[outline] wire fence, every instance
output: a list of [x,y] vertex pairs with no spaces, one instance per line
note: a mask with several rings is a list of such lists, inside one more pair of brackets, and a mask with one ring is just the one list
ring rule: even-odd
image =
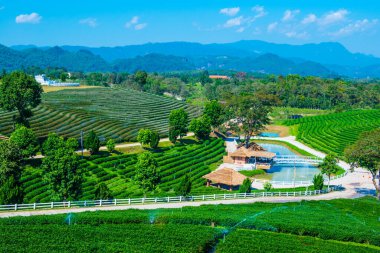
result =
[[116,206],[139,205],[149,204],[170,203],[191,202],[198,201],[226,200],[251,198],[268,197],[288,197],[309,196],[325,194],[332,191],[340,190],[341,186],[333,186],[328,190],[301,191],[291,192],[264,192],[219,194],[205,195],[191,196],[183,197],[185,196],[165,197],[139,198],[118,199],[100,200],[70,201],[56,202],[22,204],[0,205],[0,211],[36,210],[45,209],[54,209],[77,208],[99,207],[106,206]]

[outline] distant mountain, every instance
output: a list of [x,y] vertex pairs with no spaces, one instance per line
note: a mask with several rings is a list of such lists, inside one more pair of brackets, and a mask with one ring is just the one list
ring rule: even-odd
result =
[[339,43],[332,42],[328,42],[316,44],[292,45],[270,43],[262,41],[252,40],[250,41],[242,41],[226,44],[225,45],[232,48],[236,48],[240,50],[245,50],[251,53],[270,53],[287,58],[300,58],[305,60],[317,62],[323,64],[336,65],[359,66],[365,67],[369,65],[380,64],[380,59],[372,56],[356,53],[352,53]]
[[113,61],[117,59],[132,58],[152,53],[185,57],[219,56],[242,57],[254,57],[259,55],[268,53],[291,59],[295,58],[299,58],[305,61],[312,61],[327,65],[339,65],[360,67],[364,67],[372,65],[380,64],[380,59],[369,55],[356,53],[352,53],[346,49],[343,45],[333,42],[328,42],[316,44],[293,45],[272,43],[256,40],[246,40],[232,43],[218,44],[205,44],[185,42],[153,43],[149,43],[141,45],[134,45],[118,47],[107,47],[93,48],[76,46],[63,46],[64,49],[73,52],[78,51],[82,49],[90,51],[95,54],[100,56],[108,61]]
[[9,70],[20,69],[34,66],[42,68],[53,67],[63,67],[70,71],[106,71],[110,69],[109,64],[99,56],[94,55],[90,51],[80,50],[76,52],[69,52],[59,47],[53,47],[45,49],[42,49],[34,47],[27,47],[26,49],[19,51],[0,45],[0,68]]
[[197,68],[192,61],[186,58],[182,57],[165,55],[157,54],[149,54],[147,55],[134,57],[136,58],[128,59],[116,60],[113,65],[113,70],[117,72],[121,72],[120,71],[132,73],[138,70],[144,70],[148,72],[161,72],[180,71],[193,70]]
[[184,57],[190,57],[195,58],[205,56],[234,56],[238,57],[257,56],[258,54],[235,48],[231,48],[227,47],[223,44],[205,44],[185,42],[170,42],[166,43],[149,43],[141,45],[133,45],[117,47],[102,47],[96,48],[76,46],[62,46],[62,48],[68,51],[75,52],[81,50],[87,50],[95,54],[100,56],[104,59],[111,62],[118,59],[123,59],[132,58],[149,54],[153,54],[170,55]]
[[372,56],[352,53],[339,43],[329,43],[297,45],[277,44],[254,40],[220,44],[205,44],[185,42],[151,43],[140,45],[113,47],[102,47],[96,48],[77,46],[47,47],[40,48],[32,45],[20,45],[9,48],[0,45],[0,68],[11,69],[30,66],[38,66],[43,68],[47,66],[54,67],[64,67],[71,71],[118,71],[133,72],[138,69],[154,72],[161,72],[202,69],[213,70],[229,70],[259,72],[263,73],[313,75],[325,77],[343,76],[356,78],[369,77],[380,77],[380,59]]

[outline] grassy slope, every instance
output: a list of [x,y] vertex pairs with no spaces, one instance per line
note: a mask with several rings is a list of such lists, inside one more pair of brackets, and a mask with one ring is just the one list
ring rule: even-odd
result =
[[[193,190],[193,194],[212,193],[220,193],[221,191],[217,189],[205,187],[205,180],[201,177],[209,172],[221,161],[225,151],[224,142],[220,139],[213,139],[200,144],[187,139],[189,145],[165,148],[161,150],[155,151],[154,155],[159,165],[159,173],[161,177],[161,182],[157,191],[148,193],[148,195],[162,196],[175,195],[173,190],[184,176],[185,174],[189,174],[192,180]],[[111,156],[101,156],[97,155],[86,158],[82,160],[80,165],[85,174],[85,180],[83,184],[83,193],[81,199],[87,200],[95,198],[94,194],[95,188],[98,182],[105,182],[111,190],[115,198],[139,197],[143,195],[143,190],[132,180],[135,174],[135,170],[134,166],[137,160],[137,154],[122,154]],[[23,173],[22,181],[25,194],[24,202],[42,202],[51,201],[48,189],[48,185],[43,181],[43,171],[39,168],[40,160],[36,160],[27,167]]]
[[[173,99],[132,90],[111,88],[89,88],[87,89],[67,89],[54,92],[44,93],[42,104],[33,110],[34,116],[30,118],[30,124],[38,137],[46,137],[49,132],[55,132],[62,136],[69,137],[79,137],[81,130],[87,131],[94,130],[102,137],[107,138],[113,138],[119,141],[125,141],[134,140],[139,129],[146,127],[158,131],[163,135],[167,135],[169,112],[174,109],[184,108],[189,112],[191,117],[198,114],[198,109],[195,108]],[[11,133],[13,124],[12,119],[13,113],[0,112],[0,133],[6,135]]]
[[380,110],[354,110],[341,113],[335,113],[312,117],[306,117],[301,119],[284,121],[284,124],[294,127],[297,135],[297,139],[309,145],[326,153],[334,153],[342,157],[344,152],[344,149],[356,141],[362,132],[369,131],[380,127]]
[[[103,248],[110,250],[146,252],[154,249],[160,252],[172,252],[176,246],[178,252],[191,252],[204,251],[212,242],[215,235],[227,233],[225,244],[220,240],[216,247],[217,252],[375,252],[380,250],[380,224],[378,220],[380,212],[379,202],[373,198],[362,198],[364,199],[299,202],[301,203],[260,203],[240,205],[214,205],[176,209],[110,211],[89,212],[74,214],[71,218],[72,227],[67,225],[67,215],[57,215],[26,217],[18,217],[0,220],[0,232],[3,236],[0,242],[0,249],[12,249],[12,252],[31,251],[34,247],[36,252],[43,252],[52,250],[57,246],[57,251],[70,252],[81,249],[86,252],[91,250],[91,246],[98,251]],[[71,247],[62,247],[67,242]]]

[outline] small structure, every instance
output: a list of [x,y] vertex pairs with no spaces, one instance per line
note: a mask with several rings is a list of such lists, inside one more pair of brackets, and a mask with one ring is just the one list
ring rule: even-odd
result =
[[227,76],[223,75],[209,75],[209,78],[212,79],[222,79],[226,80],[231,79]]
[[[275,153],[269,152],[257,144],[255,143],[251,143],[247,149],[244,144],[239,145],[235,151],[230,153],[224,157],[224,162],[242,166],[245,169],[253,168],[258,169],[270,169],[271,166],[276,155]],[[255,165],[253,166],[244,166],[246,165]]]
[[221,185],[225,185],[229,187],[229,191],[233,189],[231,188],[241,185],[246,177],[233,169],[229,168],[221,168],[206,175],[202,177],[206,179],[207,179],[207,186],[209,186],[212,184],[216,184],[219,189]]
[[61,87],[76,87],[81,85],[78,83],[73,83],[59,82],[52,80],[51,80],[44,74],[40,75],[37,75],[35,76],[35,80],[42,85],[50,86]]

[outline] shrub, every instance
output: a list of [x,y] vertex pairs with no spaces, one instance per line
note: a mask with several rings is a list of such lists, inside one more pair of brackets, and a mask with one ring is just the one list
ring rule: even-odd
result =
[[323,175],[319,173],[319,174],[314,175],[312,182],[313,182],[314,188],[316,190],[322,190],[324,185],[324,180]]

